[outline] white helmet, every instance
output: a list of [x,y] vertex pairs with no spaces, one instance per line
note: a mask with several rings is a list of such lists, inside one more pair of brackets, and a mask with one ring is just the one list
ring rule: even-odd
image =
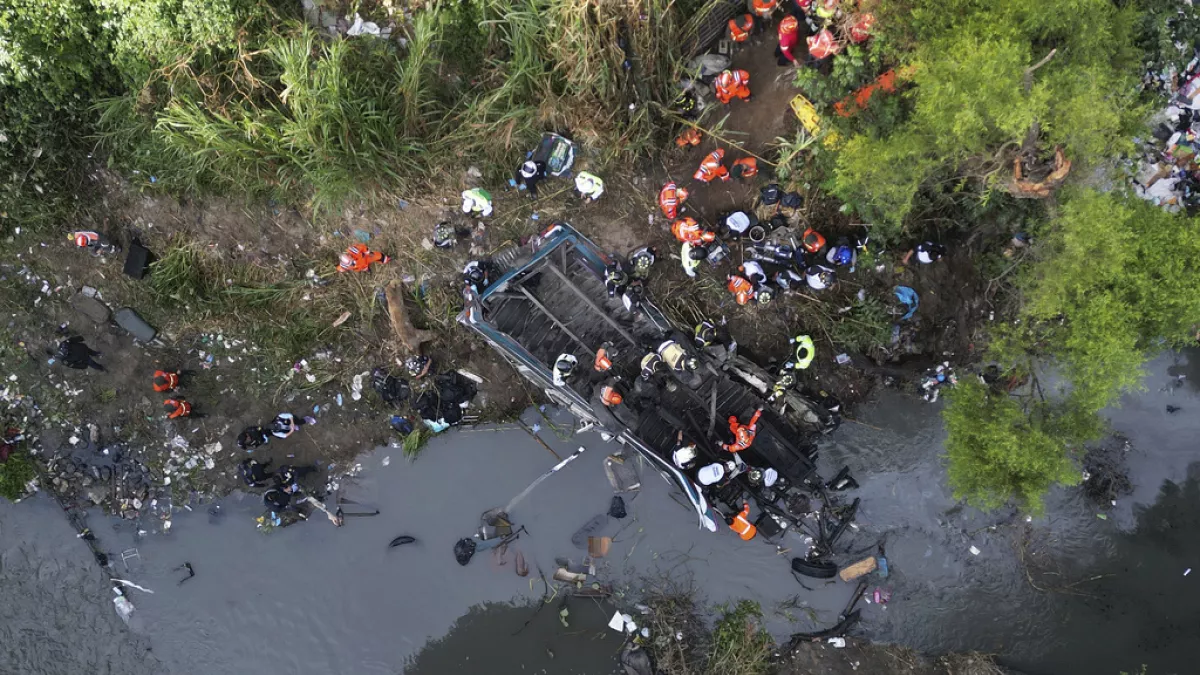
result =
[[673,461],[678,468],[685,468],[695,461],[697,454],[694,446],[687,446],[682,448],[675,450],[673,454]]
[[525,161],[520,170],[520,174],[525,178],[533,178],[537,173],[537,167],[534,161]]
[[725,475],[725,468],[719,463],[714,463],[702,467],[698,472],[698,477],[701,484],[707,486],[712,485],[720,481]]

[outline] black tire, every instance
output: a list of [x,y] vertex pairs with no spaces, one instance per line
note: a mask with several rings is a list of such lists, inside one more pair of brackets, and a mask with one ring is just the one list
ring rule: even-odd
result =
[[838,566],[832,562],[822,561],[809,561],[798,557],[792,559],[791,566],[794,573],[813,578],[824,579],[833,578],[838,572]]

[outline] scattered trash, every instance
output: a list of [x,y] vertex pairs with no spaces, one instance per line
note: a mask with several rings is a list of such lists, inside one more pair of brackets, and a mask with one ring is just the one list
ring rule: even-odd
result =
[[1101,513],[1097,513],[1096,516],[1099,519],[1103,520],[1107,520],[1108,517],[1107,514]]
[[343,324],[352,316],[352,312],[348,311],[344,311],[331,325],[333,327],[337,327]]
[[617,519],[624,519],[627,515],[627,510],[623,498],[618,495],[614,495],[611,501],[610,508],[608,512],[609,517]]
[[844,637],[833,637],[827,639],[827,643],[838,649],[845,648],[846,646],[846,641]]
[[969,552],[973,555],[979,556],[978,555],[982,552],[975,546],[973,545],[969,547]]
[[851,363],[851,359],[848,354],[843,353],[835,356],[835,361],[840,365],[846,365]]
[[1182,575],[1186,577],[1187,576],[1191,573],[1192,569],[1193,568],[1187,568]]
[[887,559],[882,556],[878,556],[878,569],[881,578],[888,578],[890,573]]
[[612,542],[611,537],[588,537],[588,552],[591,557],[596,558],[602,558],[608,555]]
[[581,573],[571,572],[563,567],[559,567],[555,572],[553,576],[554,580],[570,583],[583,583],[587,578],[587,573]]
[[382,461],[381,464],[385,467],[390,465],[390,456],[386,456]]
[[393,548],[399,546],[417,542],[413,536],[402,535],[395,538],[389,543],[388,548]]
[[906,286],[897,286],[894,291],[895,297],[909,309],[901,318],[901,322],[910,319],[915,313],[919,306],[919,296],[915,290]]

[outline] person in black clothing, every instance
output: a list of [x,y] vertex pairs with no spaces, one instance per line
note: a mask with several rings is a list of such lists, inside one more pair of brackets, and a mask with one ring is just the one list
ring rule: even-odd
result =
[[285,511],[291,507],[292,494],[281,488],[271,488],[264,493],[263,500],[265,505],[274,512],[279,513]]
[[62,361],[71,368],[80,369],[94,368],[101,371],[105,370],[104,366],[98,363],[93,357],[102,355],[101,353],[91,349],[86,345],[82,336],[74,336],[62,342],[58,348],[58,354]]
[[275,476],[279,486],[294,493],[299,491],[299,481],[305,476],[318,470],[316,466],[303,466],[281,465]]
[[270,435],[267,430],[259,426],[252,426],[244,429],[237,437],[237,443],[240,448],[244,450],[258,447],[269,442]]
[[535,199],[538,198],[538,183],[546,177],[546,166],[543,161],[525,161],[520,168],[516,171],[515,181],[517,185],[522,186],[527,190],[530,197]]
[[264,487],[267,483],[275,474],[267,470],[272,460],[261,463],[254,459],[246,459],[240,465],[240,470],[244,481],[248,486],[253,488]]

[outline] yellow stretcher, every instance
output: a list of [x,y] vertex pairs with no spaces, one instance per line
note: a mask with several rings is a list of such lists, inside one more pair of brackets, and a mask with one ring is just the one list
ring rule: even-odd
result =
[[[821,119],[814,106],[803,94],[798,94],[790,100],[790,107],[809,135],[815,138],[821,137],[822,132]],[[832,149],[840,145],[840,137],[835,130],[828,130],[821,142],[827,148]]]

